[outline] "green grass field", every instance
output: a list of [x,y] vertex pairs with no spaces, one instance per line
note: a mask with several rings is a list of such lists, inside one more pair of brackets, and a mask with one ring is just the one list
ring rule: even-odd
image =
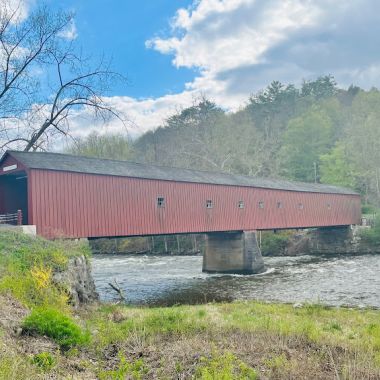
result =
[[161,308],[150,308],[103,304],[96,304],[74,309],[68,304],[65,289],[55,286],[50,275],[55,270],[64,270],[69,257],[88,253],[85,247],[65,242],[48,242],[23,236],[10,232],[0,232],[0,379],[43,379],[47,378],[72,379],[312,379],[380,379],[380,311],[339,308],[328,308],[321,305],[306,305],[297,308],[291,305],[242,302]]

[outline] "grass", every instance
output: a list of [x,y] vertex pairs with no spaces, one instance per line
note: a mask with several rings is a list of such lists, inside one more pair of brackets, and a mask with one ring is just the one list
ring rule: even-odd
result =
[[53,242],[40,238],[34,238],[26,235],[11,231],[0,231],[0,293],[10,293],[28,307],[41,306],[53,306],[62,309],[67,309],[67,293],[65,289],[54,284],[52,276],[54,272],[62,271],[66,269],[69,259],[76,256],[89,254],[88,247],[82,244],[66,241],[57,241]]
[[[319,305],[307,305],[301,308],[294,308],[290,305],[283,305],[252,302],[235,302],[228,304],[211,304],[196,306],[180,306],[168,308],[144,308],[113,306],[107,306],[85,311],[81,316],[91,331],[96,331],[93,342],[97,355],[102,356],[112,348],[113,354],[108,359],[129,351],[127,362],[132,363],[136,358],[136,352],[144,358],[144,367],[149,369],[148,373],[157,375],[161,373],[162,378],[169,378],[190,372],[195,378],[218,379],[260,378],[260,374],[270,374],[270,378],[305,378],[309,373],[314,375],[307,378],[328,378],[338,373],[342,379],[380,378],[380,312],[375,310],[365,310],[329,308]],[[113,371],[119,369],[118,364],[114,365]],[[165,358],[164,364],[159,360]]]
[[38,379],[39,375],[38,369],[23,356],[21,355],[14,355],[6,353],[2,353],[0,357],[0,380],[24,380],[27,373],[29,379]]
[[[306,305],[297,309],[290,305],[253,302],[214,303],[190,306],[186,305],[163,308],[150,308],[103,304],[87,306],[75,311],[67,302],[64,290],[57,287],[52,280],[53,271],[64,269],[70,255],[82,254],[84,247],[78,246],[70,247],[63,242],[48,242],[8,232],[0,235],[0,379],[24,379],[27,373],[29,379],[49,378],[114,379],[247,379],[325,379],[332,378],[349,379],[380,378],[380,311],[365,309],[329,308],[322,305]],[[23,333],[17,337],[14,332],[22,325]]]
[[68,368],[79,368],[76,377],[88,372],[101,379],[189,378],[208,379],[257,379],[261,378],[286,379],[309,378],[333,378],[337,372],[341,379],[380,378],[380,312],[375,310],[359,310],[328,308],[318,305],[311,305],[295,309],[290,305],[269,304],[253,302],[237,302],[229,304],[211,304],[195,306],[180,306],[168,308],[146,308],[104,305],[88,307],[79,311],[75,319],[91,333],[91,345],[80,345],[66,352],[51,351],[57,358],[57,364],[46,371],[56,375],[63,372]]
[[89,255],[90,251],[86,245],[75,242],[65,240],[49,241],[39,237],[32,237],[9,230],[11,231],[0,231],[0,265],[4,271],[6,266],[11,264],[20,271],[25,271],[35,266],[41,265],[49,267],[55,270],[62,270],[66,268],[69,258],[81,255]]
[[64,351],[79,345],[83,345],[89,342],[89,335],[85,332],[74,322],[72,318],[60,311],[50,307],[40,307],[32,310],[31,314],[25,318],[22,326],[25,332],[32,334],[37,334],[46,336],[54,340]]
[[49,371],[56,365],[56,361],[54,357],[51,353],[47,352],[42,352],[34,355],[31,360],[32,364],[36,365],[39,368],[44,372],[48,372]]
[[219,379],[222,380],[236,379],[247,380],[254,380],[258,379],[258,375],[256,371],[239,359],[233,354],[227,351],[223,355],[216,352],[212,353],[211,357],[202,357],[201,362],[195,374],[195,378],[207,380]]
[[[376,310],[361,310],[342,308],[329,308],[319,305],[311,305],[296,309],[289,305],[251,302],[237,302],[226,304],[211,304],[199,306],[179,306],[168,308],[136,308],[115,306],[111,307],[101,307],[83,316],[91,330],[97,330],[96,345],[102,348],[108,345],[122,342],[127,338],[136,333],[145,338],[150,338],[158,335],[190,337],[197,335],[218,333],[222,331],[227,334],[233,332],[261,333],[274,334],[283,337],[296,337],[317,344],[328,344],[348,348],[358,348],[372,352],[380,351],[380,312]],[[119,316],[117,322],[112,319],[115,314]],[[120,321],[120,314],[124,317]]]

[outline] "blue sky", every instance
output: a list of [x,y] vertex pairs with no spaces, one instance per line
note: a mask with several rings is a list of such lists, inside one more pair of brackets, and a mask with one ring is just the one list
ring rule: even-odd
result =
[[112,0],[108,1],[100,0],[92,0],[76,1],[69,0],[59,3],[61,9],[72,9],[75,13],[75,21],[78,37],[78,42],[82,45],[85,52],[96,57],[102,54],[106,57],[112,57],[113,65],[115,70],[127,76],[128,80],[128,86],[114,86],[113,95],[124,95],[136,97],[156,97],[171,93],[176,93],[184,90],[184,84],[194,78],[194,71],[186,68],[175,68],[171,63],[171,57],[145,47],[145,42],[156,35],[167,35],[170,31],[170,21],[179,7],[188,7],[192,2],[188,0],[177,1],[167,0],[150,0],[130,1]]
[[[314,79],[320,75],[333,74],[340,86],[359,85],[365,88],[380,87],[380,55],[378,51],[380,40],[380,2],[376,0],[144,0],[137,1],[127,0],[65,0],[61,1],[47,0],[49,5],[75,11],[76,16],[73,31],[77,43],[83,47],[84,52],[96,58],[102,55],[112,59],[114,69],[128,77],[129,85],[114,85],[108,100],[131,120],[132,134],[136,135],[163,124],[166,118],[180,109],[191,105],[200,95],[205,95],[227,110],[235,110],[244,105],[251,94],[265,87],[274,79],[286,83],[300,84],[303,79]],[[99,126],[90,124],[84,118],[78,118],[72,122],[78,133],[84,134]],[[118,131],[122,127],[116,122],[109,124],[109,130]],[[35,3],[39,0],[23,0]]]

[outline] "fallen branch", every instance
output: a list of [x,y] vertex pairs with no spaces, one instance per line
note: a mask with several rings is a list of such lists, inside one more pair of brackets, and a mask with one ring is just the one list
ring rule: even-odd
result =
[[123,291],[117,282],[117,280],[115,279],[112,281],[115,283],[108,283],[108,284],[112,289],[118,293],[119,298],[118,303],[127,301]]

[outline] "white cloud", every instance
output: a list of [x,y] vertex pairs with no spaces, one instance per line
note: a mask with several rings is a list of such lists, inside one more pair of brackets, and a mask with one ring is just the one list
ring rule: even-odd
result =
[[23,21],[28,15],[30,11],[30,8],[35,4],[35,0],[2,0],[0,6],[2,10],[6,10],[10,12],[11,13],[15,12],[15,16],[13,20],[15,24],[16,23]]
[[117,96],[105,98],[105,102],[114,108],[123,118],[123,122],[114,117],[104,125],[99,121],[97,121],[93,118],[91,109],[84,109],[75,113],[70,118],[70,125],[71,135],[75,137],[82,137],[95,130],[101,133],[108,133],[127,132],[133,139],[147,131],[155,128],[161,125],[163,121],[179,110],[192,104],[196,95],[191,91],[186,91],[182,93],[173,95],[168,95],[158,98],[136,99],[124,96]]
[[65,30],[61,31],[59,34],[60,37],[69,40],[75,40],[78,36],[77,28],[75,22],[75,20],[71,20],[71,21]]
[[198,67],[209,73],[214,73],[250,64],[257,64],[266,59],[263,55],[267,50],[281,41],[286,39],[290,32],[312,25],[316,21],[319,11],[315,6],[311,6],[309,2],[298,0],[267,1],[268,5],[263,6],[264,1],[244,0],[227,1],[209,0],[202,0],[197,8],[192,10],[179,10],[174,21],[174,32],[184,33],[182,38],[171,37],[167,39],[156,38],[149,41],[149,45],[161,53],[174,53],[173,63],[178,67]]
[[147,42],[148,46],[164,54],[173,54],[173,64],[177,67],[197,68],[200,74],[190,83],[186,84],[186,91],[201,92],[211,97],[220,105],[230,109],[237,109],[250,94],[264,87],[273,80],[298,83],[304,78],[308,79],[327,74],[333,74],[341,85],[357,84],[365,88],[380,85],[380,57],[377,52],[380,41],[380,25],[378,17],[380,10],[380,3],[376,0],[318,0],[199,0],[189,9],[179,9],[172,21],[172,33],[166,38],[159,37],[153,38]]

